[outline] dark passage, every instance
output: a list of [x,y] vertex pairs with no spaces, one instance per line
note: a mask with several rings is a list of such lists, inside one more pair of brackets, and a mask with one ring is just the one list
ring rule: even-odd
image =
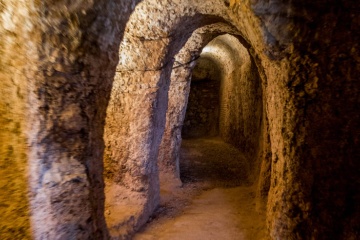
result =
[[191,86],[183,129],[182,130],[182,134],[183,138],[187,138],[209,136],[217,136],[219,133],[219,126],[220,88],[220,73],[216,64],[212,60],[205,57],[200,57],[192,73]]
[[180,174],[182,182],[185,184],[193,182],[204,183],[212,187],[234,187],[249,184],[248,178],[249,170],[248,163],[243,155],[234,147],[226,143],[221,138],[215,137],[210,138],[202,138],[184,139],[182,143],[180,167]]

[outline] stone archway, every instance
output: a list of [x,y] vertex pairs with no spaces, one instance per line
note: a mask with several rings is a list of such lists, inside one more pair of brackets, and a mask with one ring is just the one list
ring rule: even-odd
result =
[[[50,3],[46,1],[9,1],[0,3],[0,30],[2,51],[1,72],[5,72],[1,79],[7,92],[0,103],[16,103],[17,109],[8,113],[7,119],[17,119],[19,136],[7,142],[9,146],[19,149],[19,156],[12,157],[12,161],[21,164],[21,168],[14,170],[1,167],[1,176],[14,176],[15,171],[25,180],[21,181],[19,176],[15,182],[8,177],[4,180],[16,185],[14,193],[7,194],[13,188],[5,188],[1,195],[8,197],[12,202],[6,210],[1,222],[1,237],[7,239],[19,238],[54,239],[86,239],[93,238],[102,239],[108,237],[104,216],[104,200],[102,170],[104,120],[118,57],[117,53],[126,22],[137,1],[122,1],[118,2],[100,1],[96,2],[78,0],[69,2],[59,1]],[[5,140],[3,136],[17,136],[11,131],[6,131],[0,137],[1,145]],[[12,121],[1,127],[12,129]],[[14,209],[21,211],[25,214],[19,218]],[[6,160],[1,149],[1,163]]]
[[[159,159],[160,179],[168,185],[181,186],[179,175],[179,152],[181,140],[181,129],[184,119],[190,81],[191,72],[194,62],[190,59],[198,59],[202,48],[214,38],[225,33],[232,33],[237,39],[232,41],[239,41],[245,45],[249,50],[251,54],[249,65],[252,65],[251,70],[243,75],[254,75],[261,74],[254,79],[260,78],[266,80],[261,65],[257,64],[253,57],[253,51],[242,37],[238,35],[239,33],[230,26],[223,23],[206,26],[194,32],[192,36],[176,57],[177,61],[185,64],[181,64],[179,68],[175,67],[172,73],[171,83],[169,91],[169,104],[167,114],[167,119],[165,131],[160,148]],[[261,161],[264,166],[262,171],[262,175],[268,175],[264,178],[259,178],[259,197],[265,201],[269,187],[269,166],[271,158],[269,143],[266,113],[259,110],[257,119],[262,119],[261,134],[258,132],[260,138],[261,138],[259,147],[255,149],[254,145],[248,158],[255,159],[252,164],[255,168],[259,168]],[[228,67],[230,61],[231,55],[236,58],[231,46],[228,46],[230,54],[227,61],[225,56],[222,60],[216,60],[220,65],[222,64]],[[257,91],[265,91],[265,86],[255,83]],[[227,141],[233,141],[239,148],[242,144],[240,142],[236,143],[237,140],[232,139],[227,135]],[[249,93],[253,100],[259,98],[255,93]],[[264,97],[259,104],[265,106],[266,102]],[[237,71],[237,76],[232,76],[231,79],[237,79],[240,75]],[[254,170],[254,178],[257,178],[257,172],[261,170]],[[239,126],[240,122],[236,124],[232,123],[233,126]],[[267,203],[260,204],[264,207]],[[226,72],[230,74],[233,70]],[[247,129],[254,129],[253,126]],[[244,133],[238,134],[243,136]],[[230,79],[230,75],[226,77]],[[246,149],[246,146],[241,149]],[[257,138],[256,136],[252,141]],[[223,131],[229,127],[229,125]]]
[[[227,12],[227,7],[220,2],[216,2],[189,6],[185,5],[160,5],[151,1],[143,1],[135,10],[129,21],[124,39],[120,46],[120,59],[108,109],[105,132],[106,151],[105,156],[105,168],[107,217],[111,235],[115,236],[131,233],[142,225],[158,205],[159,201],[159,181],[157,161],[158,152],[165,126],[166,114],[172,112],[168,107],[168,94],[172,69],[174,69],[175,76],[186,85],[186,75],[190,74],[192,57],[199,53],[199,46],[191,46],[197,50],[181,53],[181,50],[196,29],[216,23],[223,23],[230,19]],[[215,30],[213,36],[223,33],[232,33],[238,31],[233,26],[224,24],[222,29]],[[176,162],[166,166],[170,171],[170,177],[176,180]],[[179,102],[176,108],[180,109],[186,105],[186,93]],[[139,26],[137,22],[153,22],[150,30],[147,25]],[[173,128],[181,118],[176,117],[178,113],[173,111],[176,121],[171,123]],[[122,209],[129,209],[128,205],[133,207],[133,212],[123,213]],[[205,39],[201,39],[199,43],[194,44],[201,46]],[[176,155],[176,142],[174,150],[169,150]],[[188,63],[183,66],[173,62]],[[211,35],[207,35],[207,41],[211,40]]]
[[[107,182],[115,185],[114,194],[121,198],[128,190],[141,200],[141,217],[130,222],[129,233],[138,228],[155,208],[158,200],[157,154],[164,130],[173,128],[166,125],[167,103],[167,93],[171,86],[171,74],[176,56],[192,33],[199,28],[216,23],[230,24],[233,29],[222,33],[238,32],[240,42],[248,49],[262,79],[264,116],[260,149],[266,149],[257,155],[262,160],[259,181],[259,195],[267,197],[267,226],[270,238],[279,239],[333,237],[349,239],[358,237],[359,210],[356,204],[358,199],[359,140],[356,134],[359,128],[358,93],[358,35],[359,25],[357,19],[358,1],[331,1],[325,6],[310,0],[298,1],[230,1],[212,0],[204,1],[144,0],[129,17],[138,1],[89,1],[85,0],[61,1],[0,1],[0,109],[1,132],[0,137],[0,167],[2,197],[0,207],[3,214],[0,229],[5,236],[24,238],[88,237],[104,238],[108,236],[104,216],[104,185],[102,169],[105,164]],[[190,65],[183,68],[179,66],[174,72],[179,78],[178,86],[185,86]],[[126,22],[130,17],[124,39],[120,45]],[[263,197],[258,207],[265,207]],[[19,210],[19,215],[11,213],[15,209]],[[104,144],[106,157],[103,165]],[[176,157],[173,151],[169,159]],[[174,166],[170,172],[174,176]]]

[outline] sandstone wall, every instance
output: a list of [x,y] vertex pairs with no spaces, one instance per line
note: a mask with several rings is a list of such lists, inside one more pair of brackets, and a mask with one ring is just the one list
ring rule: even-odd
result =
[[191,71],[195,65],[195,60],[199,58],[202,48],[215,37],[225,33],[237,33],[236,29],[225,23],[215,23],[199,28],[195,31],[193,33],[184,46],[175,57],[175,63],[172,70],[168,95],[169,99],[166,115],[166,125],[159,151],[158,164],[160,172],[161,187],[167,189],[172,186],[177,186],[181,185],[179,169],[179,153],[182,139],[181,132],[184,121],[190,88]]
[[[301,106],[303,110],[302,125],[306,130],[304,138],[304,146],[300,152],[303,158],[299,162],[299,177],[311,193],[310,199],[311,203],[308,217],[300,228],[299,235],[308,238],[324,239],[328,236],[339,239],[356,239],[360,237],[359,222],[360,218],[359,199],[359,187],[360,179],[356,169],[360,169],[360,162],[358,161],[360,154],[358,137],[359,133],[359,45],[359,33],[360,21],[356,16],[360,9],[360,4],[356,1],[327,1],[327,6],[309,1],[294,3],[294,11],[303,13],[295,22],[295,28],[299,31],[294,40],[295,50],[300,59],[292,59],[293,64],[299,66],[292,74],[290,85],[294,88],[293,92],[297,99],[297,106]],[[304,170],[304,165],[311,171]],[[307,230],[310,225],[311,232]]]
[[[104,219],[104,199],[102,173],[103,135],[104,117],[118,56],[110,53],[117,52],[126,20],[136,2],[100,1],[78,1],[61,1],[54,2],[46,1],[14,1],[2,2],[1,47],[5,57],[2,63],[7,68],[1,68],[2,84],[5,84],[5,96],[0,101],[7,106],[1,109],[15,108],[0,118],[7,122],[1,132],[1,145],[5,147],[7,155],[1,154],[1,164],[8,164],[9,151],[18,152],[12,156],[13,166],[4,168],[7,185],[1,195],[14,199],[9,206],[5,203],[8,220],[2,219],[2,237],[16,238],[29,237],[30,232],[35,239],[73,239],[103,238],[108,235]],[[30,214],[28,214],[26,201],[30,203]],[[18,220],[16,211],[22,211]],[[28,201],[24,194],[29,190]],[[14,139],[9,142],[4,137]],[[29,227],[29,216],[31,224],[31,231]]]
[[[27,157],[27,147],[25,133],[26,124],[25,117],[25,99],[27,98],[26,89],[26,68],[28,46],[17,44],[20,42],[25,42],[29,37],[31,26],[23,23],[24,19],[29,18],[29,5],[24,1],[19,1],[15,2],[0,2],[0,110],[0,212],[1,216],[0,221],[0,237],[6,239],[28,239],[31,237],[29,213],[30,211],[27,192],[28,192],[27,179],[28,174]],[[17,8],[23,11],[20,13],[15,11]]]
[[[36,239],[79,238],[104,238],[108,236],[104,215],[106,195],[107,221],[112,238],[121,238],[139,228],[157,206],[159,195],[158,167],[177,179],[177,153],[181,140],[180,133],[189,86],[189,74],[193,66],[186,60],[184,66],[173,65],[175,61],[198,56],[202,48],[221,31],[235,34],[249,54],[245,74],[238,75],[236,69],[226,71],[232,81],[231,86],[223,85],[222,92],[231,102],[220,126],[234,126],[239,134],[220,130],[223,136],[246,151],[249,156],[255,156],[254,169],[261,165],[261,174],[259,179],[259,197],[265,198],[268,190],[267,221],[269,236],[273,239],[359,239],[359,180],[359,90],[358,78],[359,66],[359,2],[354,0],[318,2],[308,1],[239,1],[143,0],[128,20],[138,1],[105,1],[77,0],[66,1],[0,1],[0,89],[0,118],[1,210],[0,231],[6,237],[27,238],[32,234]],[[204,37],[193,50],[183,52],[188,57],[176,57],[196,29],[215,23],[227,23],[230,27]],[[120,212],[121,205],[135,209],[129,220],[110,218],[127,215]],[[104,195],[103,166],[106,186]],[[252,81],[260,77],[261,83]],[[137,198],[132,206],[127,204]],[[265,111],[258,111],[260,104]]]
[[[168,101],[168,93],[174,57],[184,45],[194,30],[205,25],[220,21],[221,13],[225,11],[224,5],[212,0],[205,3],[188,4],[188,2],[153,1],[145,1],[138,5],[128,23],[123,42],[120,46],[119,62],[107,114],[105,133],[106,150],[105,159],[106,194],[109,193],[121,196],[124,189],[126,199],[138,199],[135,204],[139,210],[134,214],[130,213],[128,217],[134,216],[130,224],[123,225],[123,216],[118,219],[108,218],[108,223],[111,222],[110,231],[112,236],[117,236],[124,231],[130,234],[144,223],[157,206],[159,202],[159,177],[157,163],[158,152],[165,126]],[[126,201],[111,201],[106,203],[111,216],[117,215],[115,209],[126,205]],[[213,9],[215,5],[221,7]],[[143,23],[152,23],[148,25]]]
[[191,82],[191,86],[185,118],[182,130],[183,137],[191,137],[214,136],[218,135],[219,118],[220,86],[220,71],[217,65],[211,61],[211,59],[204,58],[200,56],[192,73]]

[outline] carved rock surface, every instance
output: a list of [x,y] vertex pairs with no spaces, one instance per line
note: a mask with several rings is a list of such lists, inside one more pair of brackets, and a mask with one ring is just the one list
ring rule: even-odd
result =
[[207,44],[215,48],[204,55],[211,56],[221,70],[220,134],[225,140],[243,151],[250,164],[252,180],[258,186],[257,201],[259,211],[266,211],[268,238],[273,239],[358,239],[360,216],[359,202],[360,164],[359,130],[360,126],[359,95],[359,1],[349,0],[312,1],[216,0],[197,1],[189,0],[100,0],[46,1],[28,0],[0,0],[0,214],[0,235],[2,239],[108,239],[126,239],[143,225],[159,204],[160,184],[165,181],[175,186],[180,186],[178,156],[190,86],[191,72],[198,57]]

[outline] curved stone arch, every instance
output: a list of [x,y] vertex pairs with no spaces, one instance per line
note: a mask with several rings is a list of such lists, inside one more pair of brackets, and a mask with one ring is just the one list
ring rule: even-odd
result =
[[199,57],[202,50],[210,41],[220,35],[227,33],[239,35],[239,32],[233,27],[226,23],[217,23],[215,24],[207,25],[195,31],[181,50],[175,57],[175,62],[171,76],[169,91],[169,105],[167,110],[165,131],[159,151],[158,163],[160,170],[160,177],[163,183],[167,183],[170,187],[175,185],[181,185],[179,173],[179,152],[181,141],[181,127],[184,120],[188,94],[190,89],[190,82],[191,72],[194,65],[194,61]]
[[[103,134],[106,109],[110,95],[116,64],[118,60],[117,52],[123,35],[126,23],[132,10],[138,1],[61,1],[51,4],[45,1],[19,1],[19,8],[12,2],[6,3],[13,13],[9,14],[14,20],[14,44],[24,43],[23,55],[14,67],[22,70],[8,78],[16,77],[20,84],[18,97],[24,108],[22,128],[28,144],[22,157],[28,161],[22,163],[30,169],[27,174],[30,207],[31,235],[36,239],[106,239],[108,235],[104,216],[103,151],[104,147]],[[19,235],[13,235],[9,238],[25,238]],[[16,27],[26,25],[26,30]]]
[[[0,98],[1,146],[0,162],[9,166],[0,169],[3,183],[10,188],[2,188],[2,211],[1,233],[3,238],[30,238],[31,232],[35,238],[107,238],[103,202],[102,157],[104,145],[102,139],[105,115],[118,56],[119,45],[126,22],[136,2],[127,0],[93,1],[86,0],[60,1],[9,1],[0,2],[1,87],[2,93]],[[151,16],[159,15],[161,23],[169,27],[163,31],[153,22],[134,23],[134,28],[141,25],[151,26],[141,40],[155,40],[157,36],[174,30],[173,19],[180,19],[185,16],[192,17],[197,13],[219,16],[236,26],[252,46],[255,63],[263,77],[265,106],[268,119],[266,128],[270,136],[264,141],[266,145],[271,141],[271,150],[266,158],[273,161],[265,166],[272,175],[267,212],[267,221],[270,239],[308,239],[321,237],[350,239],[358,236],[359,209],[355,207],[358,199],[358,139],[355,133],[358,128],[358,100],[357,81],[358,37],[355,33],[359,25],[353,20],[359,5],[352,1],[341,1],[339,9],[337,1],[331,1],[325,8],[322,4],[309,1],[226,0],[222,1],[152,0],[143,2],[157,7]],[[148,72],[132,76],[134,82],[147,77],[149,81],[157,82],[160,75],[152,78]],[[141,129],[142,125],[122,126],[114,124],[114,128],[119,127]],[[121,81],[116,81],[115,88],[125,88]],[[21,211],[32,210],[28,213],[13,214],[15,209]],[[26,202],[26,193],[30,189],[29,208]],[[153,99],[157,99],[155,88],[164,86],[155,84]],[[151,86],[146,82],[138,84],[143,88]],[[167,81],[168,74],[163,76],[162,84]],[[129,108],[131,103],[121,98]],[[131,141],[121,138],[116,141]],[[158,33],[151,35],[154,28]]]
[[[185,4],[178,8],[174,5],[164,4],[160,15],[159,6],[155,1],[143,1],[135,10],[130,19],[122,42],[120,46],[120,54],[107,114],[104,137],[106,146],[104,162],[106,184],[105,193],[109,228],[115,235],[119,235],[119,226],[126,221],[132,226],[125,232],[130,232],[142,225],[157,206],[159,202],[159,190],[158,171],[156,163],[158,151],[165,125],[165,116],[167,109],[167,97],[170,81],[170,76],[175,54],[179,52],[193,31],[203,26],[219,22],[226,22],[226,8],[221,1],[210,1],[205,4],[197,3],[189,7]],[[135,220],[115,214],[130,205],[134,206],[133,213],[128,215],[140,216]],[[145,22],[150,19],[155,24],[145,29],[141,26],[135,26],[137,22]],[[143,11],[152,14],[142,14]],[[222,4],[217,10],[216,7]],[[125,196],[126,200],[121,200]]]
[[[165,132],[163,137],[159,155],[160,178],[163,178],[162,182],[167,183],[167,185],[180,185],[181,183],[179,176],[179,158],[178,154],[181,142],[181,127],[183,123],[187,99],[189,91],[190,73],[192,68],[190,62],[185,66],[181,65],[182,69],[173,68],[169,93],[169,104],[167,114],[167,120]],[[190,52],[195,56],[199,55],[204,46],[206,46],[209,42],[209,38],[204,37],[200,42],[198,38],[199,33],[196,31],[188,41],[188,42],[176,57],[187,55],[183,52]],[[228,32],[231,33],[230,29],[224,32],[218,31],[214,34],[209,31],[210,39],[216,39],[216,36],[221,35]],[[238,32],[234,31],[232,33],[235,39],[239,40],[239,44],[244,41],[238,34]],[[228,44],[229,51],[229,58],[233,58],[234,56],[233,52],[235,51],[232,46]],[[250,53],[247,53],[249,62],[256,68],[253,58]],[[187,48],[188,44],[190,47],[195,40],[197,48]],[[204,33],[209,26],[207,26],[197,31]],[[255,88],[260,88],[263,92],[263,86],[260,85]],[[235,66],[238,67],[241,65],[238,61]],[[216,61],[221,65],[223,61]],[[235,59],[229,62],[234,63]],[[233,70],[226,72],[234,72],[234,67]],[[253,70],[257,72],[259,70]],[[261,119],[259,116],[257,119]],[[263,81],[259,79],[260,82]]]
[[[129,21],[125,32],[124,39],[120,46],[120,55],[108,108],[104,136],[106,146],[104,162],[105,166],[105,188],[107,221],[111,236],[131,233],[145,222],[157,206],[159,202],[159,178],[157,162],[158,149],[161,142],[165,124],[172,67],[175,61],[174,57],[184,45],[193,32],[201,27],[217,23],[228,23],[228,29],[224,33],[230,30],[231,26],[228,10],[222,1],[213,1],[193,4],[188,6],[184,3],[181,11],[169,3],[160,6],[154,1],[143,1],[135,10]],[[231,32],[239,32],[238,34],[247,47],[251,46],[238,29],[232,28]],[[136,23],[150,22],[155,25],[136,25]],[[119,214],[125,209],[130,210],[128,214]],[[173,67],[179,71],[180,67],[176,65]],[[177,11],[179,15],[171,15]],[[132,210],[128,206],[133,206]]]
[[[118,66],[112,91],[112,95],[107,112],[107,118],[104,137],[107,145],[105,153],[105,174],[106,184],[105,193],[106,197],[107,221],[111,235],[116,236],[125,232],[130,234],[144,223],[158,205],[159,201],[159,185],[158,180],[157,157],[158,150],[165,124],[165,115],[167,108],[167,98],[170,76],[175,55],[185,43],[186,37],[182,37],[180,42],[174,45],[171,41],[177,41],[173,35],[171,39],[149,40],[153,44],[148,45],[147,40],[140,39],[141,45],[136,51],[149,54],[149,48],[154,47],[152,53],[162,53],[152,58],[142,65],[142,70],[122,65]],[[201,24],[214,21],[222,20],[217,17],[196,15],[193,19],[186,18],[185,21],[195,22],[204,17],[208,19]],[[127,43],[126,38],[119,49],[127,49]],[[115,214],[125,209],[130,210],[125,214]],[[185,36],[190,36],[189,28]],[[125,63],[120,56],[120,63]],[[123,54],[123,59],[128,55]],[[131,210],[129,206],[135,206]],[[127,196],[125,201],[123,196]],[[132,59],[130,63],[136,60]]]
[[[229,109],[231,102],[236,102],[239,107],[239,115],[243,114],[243,106],[236,101],[239,101],[237,95],[241,96],[237,88],[233,85],[242,77],[241,71],[245,66],[248,75],[251,71],[248,70],[251,64],[250,55],[248,51],[240,42],[236,37],[224,35],[216,38],[207,45],[206,47],[212,48],[212,50],[203,52],[203,55],[215,59],[223,68],[226,75],[223,78],[221,90],[223,97],[222,96],[223,101],[220,108],[220,135],[225,141],[233,143],[239,148],[245,151],[246,147],[243,147],[239,140],[248,138],[246,137],[243,132],[239,133],[237,128],[244,128],[245,121],[238,121],[238,116],[234,116],[236,124],[235,123],[231,124],[228,121],[235,112]],[[239,139],[233,139],[234,132],[241,135]],[[230,81],[233,81],[233,84],[226,84]],[[243,85],[246,82],[242,82]],[[244,102],[243,98],[242,102]],[[234,143],[238,142],[238,144]]]
[[[248,130],[257,128],[251,125],[256,123],[256,121],[244,121],[237,119],[237,123],[230,125],[238,127],[242,125],[244,129],[243,133],[236,131],[238,133],[234,139],[234,135],[230,135],[229,127],[223,129],[226,131],[221,134],[225,141],[230,142],[239,148],[243,153],[247,153],[246,156],[249,160],[249,180],[257,185],[257,205],[256,207],[258,211],[265,211],[266,207],[266,202],[270,187],[271,169],[271,147],[268,118],[266,109],[267,105],[267,90],[266,86],[268,81],[267,76],[265,73],[265,67],[254,50],[241,36],[233,34],[232,36],[234,37],[247,49],[248,59],[247,65],[249,69],[248,74],[253,75],[254,74],[258,76],[252,76],[253,80],[260,80],[256,83],[253,81],[241,81],[244,83],[248,82],[256,85],[252,87],[247,86],[252,93],[245,98],[255,100],[251,95],[256,95],[261,98],[261,102],[257,103],[260,104],[252,114],[250,111],[250,115],[254,114],[251,118],[261,122],[257,122],[259,130],[256,137],[252,139],[254,141],[248,141],[253,133]],[[240,102],[247,102],[243,97],[247,91],[243,92],[241,87],[239,94],[241,98]],[[240,71],[235,71],[236,76],[234,77],[238,79],[245,76],[239,75]],[[226,44],[232,52],[233,45],[231,44]],[[239,108],[249,108],[240,104],[239,104]],[[244,122],[248,122],[248,126],[244,126]],[[259,93],[255,93],[258,89]],[[258,140],[258,144],[254,142]],[[255,106],[253,101],[252,105]]]
[[[169,91],[169,104],[166,118],[167,118],[165,131],[159,151],[159,164],[161,188],[167,191],[182,184],[179,175],[179,152],[181,141],[181,127],[183,123],[189,90],[190,78],[193,62],[191,59],[196,59],[204,47],[214,38],[225,33],[229,33],[235,38],[247,49],[248,61],[251,66],[251,72],[258,75],[258,85],[251,89],[261,91],[262,96],[260,102],[261,107],[258,110],[258,117],[256,117],[261,123],[259,127],[258,136],[252,140],[259,140],[259,145],[248,154],[249,162],[249,180],[257,185],[257,208],[260,212],[265,210],[267,197],[270,186],[271,150],[268,128],[268,121],[265,110],[266,104],[266,85],[267,79],[261,62],[249,43],[235,30],[230,26],[224,23],[220,23],[206,26],[195,31],[181,51],[176,55],[176,59],[185,59],[175,67],[173,69]],[[246,152],[249,150],[236,143],[236,139],[229,139],[229,136],[227,140]],[[232,45],[227,44],[231,51]],[[220,66],[222,61],[217,61]],[[229,57],[234,57],[231,53]],[[234,126],[238,125],[232,124]]]

